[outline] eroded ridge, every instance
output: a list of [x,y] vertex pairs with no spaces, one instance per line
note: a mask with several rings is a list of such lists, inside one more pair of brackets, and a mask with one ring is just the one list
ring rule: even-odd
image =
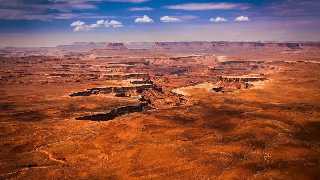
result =
[[110,87],[94,88],[88,89],[84,91],[78,92],[77,92],[70,94],[71,97],[80,96],[87,96],[101,94],[114,94],[117,96],[133,96],[138,94],[148,89],[153,88],[154,85],[152,84],[141,84],[143,85],[135,86],[116,87]]
[[100,121],[104,121],[111,120],[119,116],[136,112],[141,112],[145,110],[148,106],[148,104],[146,103],[139,103],[138,105],[128,106],[119,107],[112,110],[106,113],[97,114],[84,116],[76,118],[76,120],[85,120]]
[[261,85],[262,82],[267,80],[267,77],[263,74],[255,75],[257,74],[249,74],[251,75],[233,76],[220,76],[218,77],[219,81],[215,84],[217,85],[211,89],[216,92],[232,92],[233,90],[240,89],[248,89],[253,87],[257,87]]
[[105,113],[102,113],[91,115],[82,116],[75,119],[80,120],[84,120],[105,121],[113,119],[119,116],[136,112],[140,112],[151,109],[165,109],[184,105],[187,101],[183,96],[164,89],[160,86],[155,84],[152,80],[148,79],[149,80],[135,80],[129,82],[134,86],[116,87],[92,88],[85,91],[78,92],[70,94],[70,97],[81,96],[88,96],[102,94],[112,94],[117,97],[127,97],[138,98],[139,103],[136,105],[131,105],[127,106],[117,107]]

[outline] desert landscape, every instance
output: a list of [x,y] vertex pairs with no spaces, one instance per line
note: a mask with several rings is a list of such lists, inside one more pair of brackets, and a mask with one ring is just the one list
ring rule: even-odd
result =
[[320,173],[320,42],[241,42],[219,41],[193,41],[191,42],[147,42],[125,43],[115,42],[91,43],[83,42],[44,48],[28,48],[8,47],[0,49],[0,148],[0,179],[319,179]]

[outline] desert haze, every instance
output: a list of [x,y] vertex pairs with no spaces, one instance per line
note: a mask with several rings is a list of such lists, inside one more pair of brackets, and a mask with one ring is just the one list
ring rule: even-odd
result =
[[78,43],[50,48],[1,48],[0,75],[0,109],[1,161],[0,175],[2,179],[318,179],[320,174],[320,43],[300,42],[283,43],[269,42],[151,42],[147,43]]

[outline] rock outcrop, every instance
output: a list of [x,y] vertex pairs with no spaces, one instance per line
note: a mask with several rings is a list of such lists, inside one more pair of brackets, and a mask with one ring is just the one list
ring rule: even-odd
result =
[[[140,96],[139,101],[141,102],[137,105],[131,106],[125,106],[116,108],[106,113],[85,116],[83,116],[76,119],[80,120],[90,120],[99,121],[110,120],[122,115],[127,114],[134,112],[139,112],[143,111],[147,109],[165,109],[186,104],[187,100],[181,95],[174,93],[170,91],[165,91],[162,87],[158,86],[151,81],[150,84],[142,84],[138,86],[122,87],[114,87],[96,88],[92,88],[85,91],[70,94],[71,97],[80,96],[87,96],[99,94],[108,94],[113,93],[116,97],[121,97]],[[135,81],[136,84],[143,83],[144,81],[138,82],[140,81]]]
[[266,77],[262,76],[221,76],[217,78],[220,79],[218,80],[225,82],[246,82],[261,81],[266,80]]
[[130,73],[126,74],[107,74],[103,75],[103,79],[108,80],[118,80],[135,79],[149,79],[149,75],[144,73]]
[[73,93],[68,96],[74,97],[79,96],[87,96],[101,94],[109,94],[113,93],[117,95],[121,95],[122,97],[123,93],[125,96],[133,96],[143,92],[145,90],[149,89],[153,87],[153,84],[141,84],[143,85],[135,86],[117,87],[110,87],[94,88],[88,89],[84,91],[78,92]]
[[146,103],[141,103],[137,105],[125,106],[116,108],[106,113],[84,116],[76,118],[78,120],[85,120],[100,121],[104,121],[111,120],[119,116],[121,116],[127,114],[136,112],[140,112],[147,108],[148,104]]

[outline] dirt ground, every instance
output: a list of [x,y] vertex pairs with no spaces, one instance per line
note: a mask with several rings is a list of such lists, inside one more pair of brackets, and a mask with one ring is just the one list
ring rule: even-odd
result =
[[83,97],[69,97],[68,94],[88,88],[104,85],[104,81],[69,83],[41,84],[37,83],[23,84],[2,84],[0,88],[0,179],[320,179],[320,63],[297,62],[291,63],[279,62],[273,65],[278,69],[268,73],[268,79],[261,88],[244,89],[228,93],[216,93],[200,88],[190,90],[188,105],[162,109],[155,109],[121,116],[109,121],[98,121],[75,120],[75,118],[86,113],[106,111],[118,106],[137,102],[130,98],[102,95]]

